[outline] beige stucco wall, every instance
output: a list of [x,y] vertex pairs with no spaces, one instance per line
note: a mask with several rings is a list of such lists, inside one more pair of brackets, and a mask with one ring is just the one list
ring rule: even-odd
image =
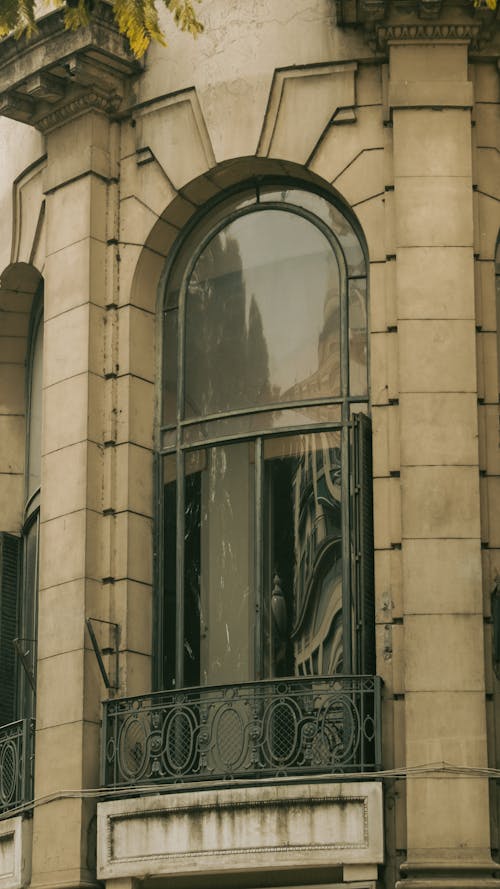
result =
[[[320,183],[357,218],[365,235],[370,261],[370,381],[373,424],[377,671],[384,681],[383,767],[421,771],[407,782],[402,775],[384,780],[385,846],[384,886],[394,886],[403,860],[416,880],[432,860],[443,879],[458,859],[483,878],[492,845],[498,847],[495,816],[490,838],[487,780],[466,771],[496,765],[496,684],[491,665],[490,591],[499,570],[497,322],[494,289],[494,251],[499,228],[498,142],[499,78],[494,60],[469,53],[468,41],[400,42],[376,54],[359,31],[337,29],[329,0],[264,0],[234,4],[213,0],[201,8],[207,30],[196,41],[169,28],[169,48],[152,47],[121,122],[94,110],[66,122],[43,137],[18,122],[0,121],[0,149],[5,156],[0,187],[2,269],[15,265],[0,291],[0,389],[0,530],[20,531],[23,510],[24,374],[27,324],[34,285],[19,287],[25,262],[43,274],[45,285],[44,417],[37,721],[36,797],[56,796],[34,812],[33,885],[54,886],[94,885],[95,799],[64,798],[60,792],[98,786],[100,701],[105,692],[85,628],[86,617],[120,624],[119,695],[147,692],[151,688],[153,468],[156,420],[160,282],[170,247],[192,214],[216,193],[255,174],[287,175]],[[459,776],[425,770],[444,761],[463,770]],[[9,221],[15,179],[14,224]]]

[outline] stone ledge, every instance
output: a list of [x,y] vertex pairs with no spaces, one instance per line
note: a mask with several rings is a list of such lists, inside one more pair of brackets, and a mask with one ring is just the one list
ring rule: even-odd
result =
[[383,837],[382,788],[380,782],[362,782],[263,786],[189,792],[120,800],[98,804],[98,879],[185,875],[201,872],[205,874],[277,872],[295,867],[306,873],[318,868],[358,865],[375,866],[383,861]]
[[32,832],[32,820],[19,816],[0,821],[0,889],[21,889],[29,884],[31,876],[31,854]]

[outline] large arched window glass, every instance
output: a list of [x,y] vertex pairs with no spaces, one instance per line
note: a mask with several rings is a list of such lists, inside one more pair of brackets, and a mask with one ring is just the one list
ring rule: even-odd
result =
[[226,684],[264,678],[373,671],[373,637],[370,463],[368,400],[366,262],[358,234],[341,210],[321,194],[281,183],[259,184],[222,201],[193,226],[179,248],[168,273],[164,309],[161,462],[163,551],[158,609],[158,684],[163,687]]

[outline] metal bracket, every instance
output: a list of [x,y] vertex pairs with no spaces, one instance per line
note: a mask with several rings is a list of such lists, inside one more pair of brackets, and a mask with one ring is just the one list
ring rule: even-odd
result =
[[[25,672],[35,697],[36,697],[36,682],[33,668],[30,662],[30,657],[34,659],[34,647],[36,644],[36,640],[25,638],[16,638],[12,640],[12,644]],[[30,643],[31,648],[26,648],[26,643]]]
[[[119,624],[105,620],[93,618],[87,618],[86,624],[102,677],[105,685],[107,689],[119,689],[119,634],[120,628]],[[93,624],[101,624],[109,627],[109,636],[108,645],[101,645],[98,640],[94,629]],[[109,675],[103,659],[106,655],[112,657],[111,664],[113,663],[112,676]]]

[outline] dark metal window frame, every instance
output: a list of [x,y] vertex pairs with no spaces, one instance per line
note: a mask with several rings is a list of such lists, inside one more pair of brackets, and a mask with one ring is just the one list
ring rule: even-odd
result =
[[[163,322],[166,314],[165,301],[169,281],[182,248],[193,241],[193,252],[185,266],[179,290],[177,348],[177,414],[175,426],[158,424],[159,438],[156,457],[157,514],[155,548],[155,591],[154,688],[161,689],[163,685],[164,568],[165,556],[163,552],[163,456],[175,453],[178,483],[184,476],[184,456],[186,452],[215,445],[251,439],[255,441],[256,477],[256,544],[255,548],[256,610],[262,612],[262,564],[263,439],[305,432],[312,433],[327,430],[341,430],[342,496],[343,600],[350,605],[343,608],[344,634],[344,669],[347,675],[353,672],[351,611],[352,585],[351,570],[352,486],[351,443],[353,424],[353,405],[369,405],[369,385],[366,396],[351,396],[349,390],[349,282],[354,279],[368,281],[368,261],[362,233],[350,214],[326,192],[299,180],[273,178],[251,180],[223,193],[194,216],[175,244],[160,283],[160,294]],[[312,398],[286,403],[280,402],[224,412],[196,419],[183,419],[186,293],[191,275],[200,256],[210,241],[237,219],[255,213],[276,211],[287,212],[302,217],[318,229],[327,240],[338,263],[340,276],[340,374],[341,396]],[[195,443],[185,443],[182,436],[185,428],[215,419],[269,412],[273,410],[290,411],[295,407],[341,405],[341,421],[312,422],[271,430],[265,428],[235,435],[207,437]],[[315,194],[336,208],[351,227],[365,258],[365,273],[349,275],[347,260],[336,232],[311,211],[292,202],[261,200],[261,191],[265,186],[287,191],[292,189]],[[176,608],[176,687],[183,686],[184,582],[184,485],[177,483]],[[223,218],[218,219],[199,241],[195,240],[197,226],[232,196],[236,200],[252,189],[255,193],[255,203],[226,213]],[[161,446],[165,430],[176,431],[175,446]],[[255,651],[257,655],[261,649],[261,620],[256,620]],[[161,406],[165,371],[162,365],[157,403]],[[367,289],[367,354],[369,367],[368,294]],[[256,678],[261,678],[256,657]],[[166,333],[162,323],[161,344]],[[163,361],[164,349],[159,351]]]

